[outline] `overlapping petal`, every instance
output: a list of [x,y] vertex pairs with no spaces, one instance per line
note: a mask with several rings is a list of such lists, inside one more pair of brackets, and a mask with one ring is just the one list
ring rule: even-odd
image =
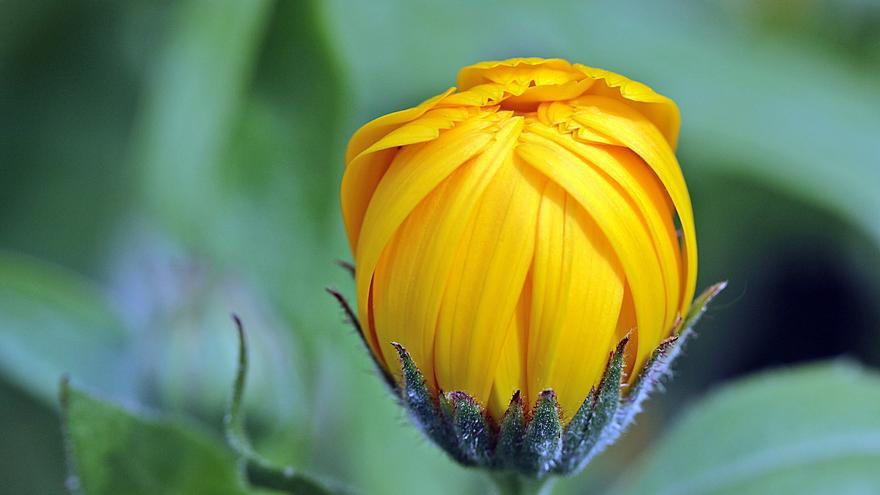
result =
[[515,318],[515,312],[533,256],[537,215],[541,186],[546,180],[529,167],[515,161],[512,154],[513,142],[509,142],[502,166],[483,194],[474,216],[469,222],[469,232],[454,254],[456,261],[450,272],[448,285],[437,324],[435,359],[436,373],[440,388],[447,390],[466,390],[482,404],[488,399],[511,321]]
[[523,134],[523,142],[517,149],[517,153],[533,166],[566,190],[590,215],[613,248],[622,266],[633,295],[640,341],[637,364],[644,361],[653,349],[651,342],[659,342],[664,331],[665,308],[665,285],[660,267],[654,256],[647,256],[645,251],[653,245],[650,236],[633,206],[621,192],[597,171],[585,165],[578,157],[554,142],[533,134]]
[[555,182],[550,182],[544,191],[538,221],[537,239],[533,269],[532,303],[527,345],[528,390],[533,393],[548,389],[555,390],[565,420],[570,419],[604,371],[608,352],[611,347],[623,294],[623,272],[611,245],[580,203]]

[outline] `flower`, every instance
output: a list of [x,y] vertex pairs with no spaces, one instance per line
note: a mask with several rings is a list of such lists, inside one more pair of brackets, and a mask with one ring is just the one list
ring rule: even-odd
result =
[[403,379],[399,357],[406,354],[418,368],[430,393],[460,391],[487,410],[490,423],[500,425],[514,395],[524,403],[526,417],[551,390],[563,426],[572,421],[590,393],[600,385],[614,350],[628,337],[621,373],[633,380],[688,313],[695,290],[697,251],[691,201],[674,151],[679,131],[679,110],[673,101],[640,83],[606,71],[557,59],[518,58],[466,66],[458,75],[458,85],[413,108],[382,116],[359,129],[350,140],[341,190],[341,206],[348,238],[355,258],[357,306],[364,337],[376,361],[399,385]]

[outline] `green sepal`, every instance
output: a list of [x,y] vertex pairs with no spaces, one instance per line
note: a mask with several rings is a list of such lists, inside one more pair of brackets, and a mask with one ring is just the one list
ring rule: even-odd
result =
[[592,388],[584,401],[576,413],[565,428],[562,439],[563,445],[561,458],[561,462],[557,467],[556,471],[562,473],[567,473],[573,471],[577,466],[576,461],[586,456],[586,439],[592,417],[592,413],[596,398],[596,389]]
[[594,457],[600,453],[620,436],[622,431],[617,422],[618,415],[621,408],[623,388],[623,370],[625,366],[625,350],[629,340],[628,336],[620,342],[607,368],[599,387],[596,404],[591,422],[591,430],[598,431],[598,439],[581,462],[580,467],[584,466]]
[[453,437],[451,423],[445,419],[434,400],[431,392],[423,375],[405,348],[397,342],[391,342],[398,353],[402,368],[402,384],[399,391],[399,395],[403,404],[418,427],[435,442],[459,461],[464,460]]
[[525,434],[525,411],[520,390],[516,391],[512,398],[500,424],[495,456],[495,467],[501,469],[515,469],[523,447],[523,441]]
[[453,405],[449,400],[447,395],[440,390],[438,394],[437,401],[439,420],[447,433],[442,443],[438,443],[449,455],[459,463],[467,465],[468,463],[464,455],[459,447],[458,442],[454,435],[453,422],[454,424],[453,409]]
[[708,288],[695,299],[688,314],[680,323],[679,330],[672,336],[661,343],[643,367],[623,401],[617,417],[615,421],[621,431],[627,428],[641,410],[642,405],[649,395],[661,385],[662,380],[671,373],[670,366],[679,354],[684,344],[693,334],[693,328],[705,312],[709,303],[716,296],[726,287],[727,282],[720,282]]
[[[520,391],[515,393],[501,422],[497,425],[488,418],[481,404],[465,392],[434,393],[406,349],[398,343],[392,343],[399,355],[402,367],[401,385],[381,366],[383,377],[407,409],[415,422],[435,443],[461,464],[489,468],[518,479],[539,479],[548,473],[571,474],[580,470],[594,457],[616,440],[640,410],[641,404],[669,371],[669,367],[709,303],[727,284],[723,282],[711,287],[694,300],[691,310],[676,326],[675,336],[662,342],[652,354],[637,376],[627,394],[623,383],[627,337],[620,341],[610,357],[601,381],[589,394],[565,428],[561,424],[560,411],[554,392],[548,389],[541,393],[531,414],[527,414]],[[363,333],[351,308],[339,292],[327,289],[337,299],[363,339]]]
[[[589,408],[589,417],[585,420],[580,420],[576,426],[581,426],[579,431],[573,428],[571,423],[566,427],[564,445],[570,445],[570,450],[565,453],[555,471],[564,474],[580,470],[599,452],[619,435],[615,422],[621,399],[621,382],[623,374],[625,349],[630,338],[626,337],[620,341],[610,358],[604,374],[594,394],[589,394],[578,413],[585,408]],[[590,400],[592,395],[596,395],[591,404]]]
[[495,440],[493,430],[487,421],[485,413],[475,399],[463,392],[457,391],[450,393],[446,396],[452,407],[452,423],[454,436],[458,445],[458,449],[467,465],[489,466],[492,458],[492,453]]
[[685,330],[691,330],[698,322],[707,309],[710,302],[721,292],[727,287],[727,281],[722,281],[711,286],[702,292],[692,303],[690,310],[679,327]]
[[541,392],[533,410],[533,414],[526,427],[520,459],[520,469],[534,477],[541,478],[554,468],[559,463],[562,452],[562,437],[563,431],[558,403],[554,392],[548,389]]

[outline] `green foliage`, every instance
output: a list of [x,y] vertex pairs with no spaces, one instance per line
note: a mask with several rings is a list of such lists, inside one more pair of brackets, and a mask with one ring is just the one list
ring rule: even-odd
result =
[[[144,107],[136,118],[131,160],[140,174],[138,182],[142,214],[220,269],[242,272],[257,280],[265,295],[288,321],[298,327],[298,337],[306,341],[327,322],[321,317],[332,314],[333,305],[316,287],[336,274],[332,259],[345,256],[335,199],[344,137],[338,132],[344,95],[335,61],[322,39],[326,35],[316,17],[314,2],[223,1],[216,4],[194,1],[176,3],[168,11],[168,32],[159,49],[154,70],[146,83]],[[328,256],[325,263],[313,262],[319,252]],[[325,311],[303,311],[302,307],[320,308]]]
[[240,481],[234,457],[219,442],[190,425],[134,414],[114,405],[97,399],[69,385],[64,380],[61,390],[68,460],[72,472],[66,483],[71,492],[92,495],[141,494],[145,495],[166,494],[188,495],[192,494],[241,495],[247,493]]
[[133,370],[123,366],[126,335],[114,313],[107,308],[103,295],[98,289],[74,273],[31,258],[0,251],[0,364],[0,368],[7,378],[33,393],[48,403],[53,403],[58,378],[63,373],[70,372],[109,393],[120,394],[131,393]]
[[60,495],[64,494],[64,472],[63,453],[59,419],[57,413],[47,403],[36,400],[29,394],[0,380],[0,396],[2,400],[0,407],[0,477],[1,482],[0,493],[9,494],[21,494]]
[[757,495],[773,493],[794,493],[805,495],[873,493],[880,485],[880,390],[880,374],[847,362],[833,362],[762,374],[725,387],[694,406],[650,453],[641,467],[625,477],[627,486],[618,494],[661,495]]

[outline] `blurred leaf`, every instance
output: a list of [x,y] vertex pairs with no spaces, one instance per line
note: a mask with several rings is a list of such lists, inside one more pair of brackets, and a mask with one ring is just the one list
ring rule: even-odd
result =
[[[261,357],[253,363],[254,385],[251,389],[253,400],[249,405],[249,418],[259,424],[256,431],[272,436],[277,428],[301,421],[309,409],[299,395],[308,370],[304,368],[299,349],[287,325],[250,282],[234,271],[222,272],[184,249],[171,238],[148,232],[132,232],[128,237],[113,265],[113,280],[107,289],[112,295],[114,308],[118,310],[132,336],[129,345],[133,355],[127,365],[137,372],[141,401],[164,410],[186,413],[210,424],[218,424],[228,400],[228,386],[234,372],[235,338],[228,316],[231,311],[243,316],[249,323],[254,351]],[[294,443],[288,439],[285,446],[290,449]]]
[[49,403],[54,403],[58,378],[65,372],[73,372],[85,382],[111,395],[133,393],[132,373],[119,366],[124,359],[126,335],[116,317],[104,304],[103,295],[86,281],[72,272],[23,256],[0,252],[0,365],[0,371],[12,381]]
[[242,272],[306,340],[321,334],[335,308],[320,288],[337,273],[331,260],[343,255],[344,244],[338,219],[336,194],[343,146],[338,124],[345,97],[336,66],[315,13],[315,2],[224,1],[222,9],[209,2],[189,1],[173,5],[167,38],[163,41],[134,132],[133,161],[141,174],[140,190],[148,221],[182,241],[186,249],[208,262],[211,270]]
[[630,481],[620,493],[651,495],[698,495],[796,493],[803,495],[837,493],[875,493],[880,483],[880,388],[880,375],[848,362],[833,362],[762,374],[728,386],[696,405],[660,442],[640,467],[626,479]]
[[219,161],[253,63],[254,53],[261,39],[270,4],[270,0],[205,2],[192,0],[173,4],[167,34],[146,92],[145,105],[135,128],[134,159],[143,174],[142,178],[149,202],[148,207],[170,222],[175,222],[181,234],[199,235],[198,222],[200,216],[216,215],[214,200],[202,204],[190,198],[204,199],[213,197],[216,185],[204,171],[214,166]]
[[206,227],[207,250],[215,257],[251,274],[272,302],[304,341],[307,361],[314,360],[313,342],[323,335],[337,313],[333,303],[320,288],[332,279],[349,281],[332,263],[333,259],[347,255],[339,219],[337,195],[345,137],[339,131],[347,95],[318,13],[320,1],[276,2],[266,27],[265,38],[255,61],[253,77],[221,163],[208,172],[221,186],[223,200],[217,205],[224,213],[222,220]]
[[[225,0],[221,9],[210,2],[187,1],[173,5],[166,38],[161,45],[134,133],[133,162],[137,164],[148,227],[172,239],[212,277],[236,280],[278,320],[269,330],[290,335],[291,339],[275,339],[270,350],[286,359],[282,371],[307,374],[315,370],[319,345],[328,345],[327,330],[335,327],[339,316],[332,300],[320,289],[331,280],[348,278],[332,262],[345,253],[336,195],[344,145],[339,125],[345,93],[314,8],[318,1],[280,2],[244,2]],[[288,435],[262,435],[255,429],[256,442],[263,448],[262,436],[270,440],[295,463],[307,458],[342,470],[339,457],[311,451],[305,444],[309,434],[335,422],[333,414],[311,414],[309,420],[295,418],[287,424],[298,438],[292,442]],[[287,372],[283,386],[270,389],[275,399],[255,403],[271,408],[280,399],[294,398],[276,409],[288,415],[310,403],[331,404],[324,396],[336,391]],[[191,389],[170,367],[162,369],[163,382],[189,396]],[[186,346],[175,345],[188,337],[169,325],[167,333],[175,340],[168,355],[190,353]],[[227,366],[197,340],[190,339],[209,365]],[[215,298],[230,310],[240,311],[242,294]],[[205,306],[188,311],[189,322],[206,320],[199,313],[214,309]],[[258,333],[264,325],[253,325],[255,350],[265,356]],[[184,356],[184,374],[203,364]],[[253,390],[257,396],[271,382],[255,379]],[[203,287],[197,287],[192,297],[206,299]],[[289,453],[294,442],[300,447]]]
[[0,493],[13,494],[61,495],[65,493],[63,484],[65,471],[58,413],[47,403],[36,400],[28,394],[0,378],[0,453]]
[[65,381],[62,385],[61,396],[69,461],[73,472],[67,483],[72,492],[94,495],[109,494],[210,494],[215,495],[247,493],[239,477],[234,457],[212,438],[184,424],[133,414],[117,406],[96,399],[70,386]]
[[[141,85],[130,65],[124,62],[126,37],[131,31],[124,20],[135,3],[146,4],[144,0],[103,4],[89,0],[56,1],[9,0],[0,2],[0,18],[11,19],[0,31],[0,143],[0,246],[46,258],[86,273],[95,273],[101,269],[107,238],[130,208],[132,169],[124,164],[132,117]],[[138,67],[146,65],[142,57],[136,61]]]

